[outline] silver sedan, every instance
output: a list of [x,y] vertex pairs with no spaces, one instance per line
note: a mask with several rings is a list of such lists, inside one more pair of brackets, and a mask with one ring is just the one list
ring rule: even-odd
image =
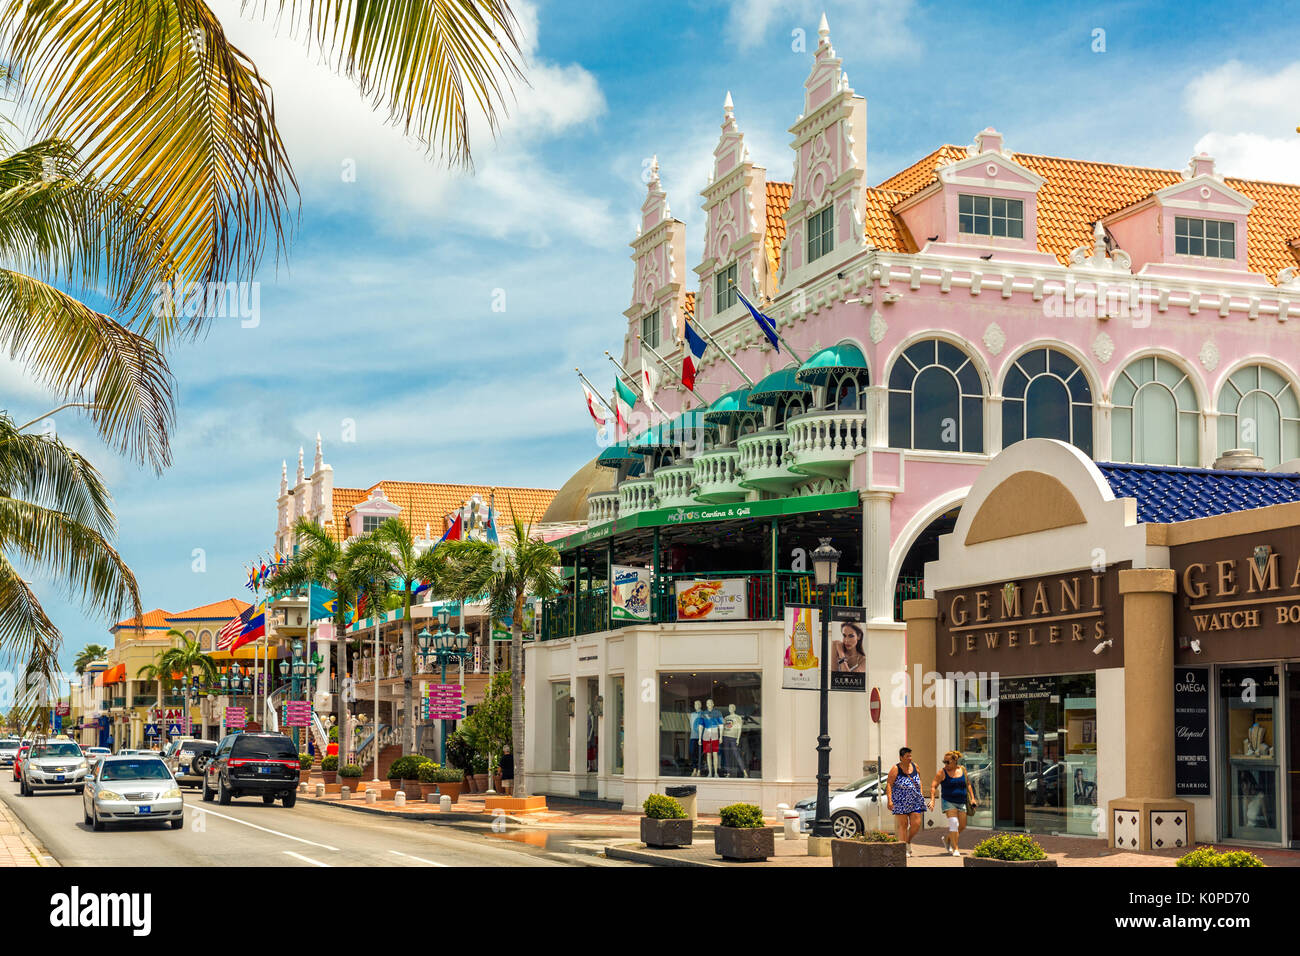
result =
[[107,823],[164,821],[173,829],[180,829],[183,824],[184,803],[178,783],[168,768],[158,756],[117,756],[105,756],[99,760],[83,792],[83,820],[97,831],[102,831]]

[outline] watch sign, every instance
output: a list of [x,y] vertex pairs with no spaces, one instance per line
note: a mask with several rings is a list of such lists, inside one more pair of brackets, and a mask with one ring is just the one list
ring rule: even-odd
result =
[[1176,796],[1210,796],[1209,668],[1196,668],[1180,668],[1176,670],[1174,691]]

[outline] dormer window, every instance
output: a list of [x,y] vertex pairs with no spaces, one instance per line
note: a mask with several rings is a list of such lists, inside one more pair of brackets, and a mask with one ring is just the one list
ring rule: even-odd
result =
[[833,204],[808,218],[807,231],[807,260],[811,262],[831,252],[833,247],[833,229],[834,225],[833,210]]
[[1024,230],[1023,200],[977,195],[959,194],[959,232],[963,234],[994,237],[1023,238]]
[[1175,253],[1181,255],[1199,256],[1212,258],[1235,259],[1235,224],[1231,222],[1216,220],[1177,216],[1175,220]]
[[659,337],[660,321],[660,311],[657,309],[641,318],[641,337],[645,344],[652,348],[658,348],[660,341]]
[[736,263],[733,263],[715,274],[715,315],[720,314],[733,305],[738,301],[735,285],[738,273]]
[[379,515],[375,516],[369,515],[362,515],[362,534],[369,534],[377,530],[382,523],[387,520],[389,516],[385,515]]

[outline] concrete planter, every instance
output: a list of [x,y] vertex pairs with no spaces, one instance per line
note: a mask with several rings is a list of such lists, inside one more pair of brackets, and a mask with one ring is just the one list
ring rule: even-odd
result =
[[328,785],[336,784],[337,780],[337,771],[326,771],[322,770],[322,777],[324,782]]
[[488,780],[487,774],[474,774],[473,776],[476,792],[486,792],[488,788],[487,780]]
[[963,860],[963,867],[1057,867],[1057,861],[1050,859],[1023,861],[1010,861],[983,857],[965,856]]
[[337,781],[343,786],[347,787],[354,794],[363,789],[362,782],[360,777],[344,777],[340,776]]
[[640,820],[640,837],[642,842],[652,847],[675,847],[692,845],[693,835],[693,822],[689,819],[658,819],[643,816]]
[[442,795],[449,796],[454,805],[457,801],[464,788],[463,782],[441,782],[436,785]]
[[310,783],[311,769],[304,770],[300,769],[300,783],[305,784]]
[[738,861],[763,860],[775,855],[773,830],[767,827],[737,828],[718,826],[714,832],[715,852],[725,859]]
[[833,839],[831,845],[833,867],[907,867],[906,843],[898,842],[869,843],[855,840]]

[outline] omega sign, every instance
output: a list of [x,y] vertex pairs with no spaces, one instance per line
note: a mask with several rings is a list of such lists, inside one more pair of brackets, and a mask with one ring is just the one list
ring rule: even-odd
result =
[[1239,535],[1171,547],[1171,563],[1179,580],[1174,619],[1178,640],[1176,659],[1183,664],[1252,659],[1275,656],[1292,656],[1294,642],[1300,635],[1300,536],[1294,527],[1257,534]]
[[1018,675],[1057,673],[1122,666],[1121,614],[1115,568],[1102,572],[1087,570],[944,591],[937,594],[940,615],[937,627],[937,661],[959,667]]

